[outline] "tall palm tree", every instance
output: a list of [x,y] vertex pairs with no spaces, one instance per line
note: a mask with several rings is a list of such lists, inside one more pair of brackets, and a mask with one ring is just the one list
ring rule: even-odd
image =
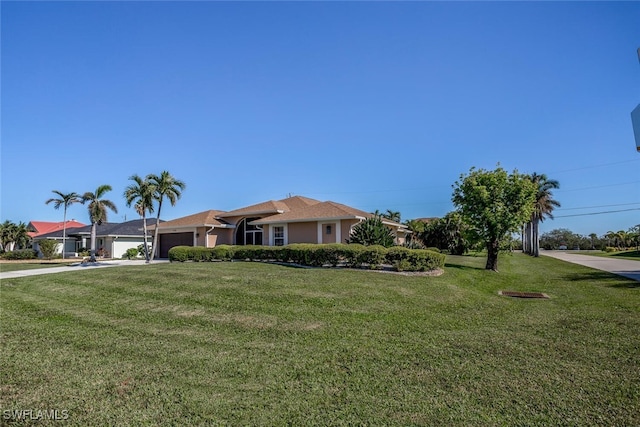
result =
[[393,211],[389,209],[387,209],[387,211],[381,215],[382,217],[398,223],[401,221],[401,213],[398,211]]
[[97,226],[107,221],[107,209],[111,210],[115,213],[117,213],[117,208],[112,201],[102,198],[107,192],[112,190],[111,185],[102,185],[98,187],[94,193],[88,192],[84,193],[82,197],[82,204],[88,203],[88,210],[91,223],[91,237],[90,258],[90,262],[96,262],[95,253]]
[[58,198],[52,198],[48,199],[45,203],[46,204],[54,203],[54,207],[57,211],[62,205],[64,207],[63,222],[63,233],[62,254],[62,258],[65,259],[66,237],[66,224],[67,210],[70,205],[81,202],[80,195],[74,192],[69,193],[65,194],[57,190],[52,190],[52,192],[58,195]]
[[127,206],[131,206],[131,204],[135,202],[135,208],[137,212],[143,218],[143,231],[145,258],[146,262],[149,263],[149,253],[147,245],[147,233],[146,212],[152,213],[154,211],[153,204],[154,200],[155,186],[149,181],[148,177],[144,179],[134,173],[129,179],[135,182],[125,189],[124,195]]
[[168,171],[164,171],[159,175],[148,175],[147,178],[155,187],[155,192],[154,197],[158,202],[157,214],[155,228],[152,250],[151,256],[151,260],[153,260],[154,256],[159,253],[158,246],[158,235],[161,211],[162,205],[165,198],[169,200],[171,206],[175,206],[176,202],[181,196],[186,186],[184,182],[175,178]]
[[553,199],[553,195],[551,190],[560,188],[559,181],[550,179],[544,174],[538,174],[534,172],[530,178],[533,183],[536,184],[538,189],[533,212],[531,218],[531,238],[532,256],[539,257],[539,225],[545,218],[553,218],[552,211],[557,207],[562,206],[559,202]]

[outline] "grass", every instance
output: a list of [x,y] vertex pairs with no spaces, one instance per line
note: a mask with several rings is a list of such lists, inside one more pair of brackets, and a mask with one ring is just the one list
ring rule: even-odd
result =
[[[485,271],[483,257],[449,257],[444,275],[437,277],[411,277],[363,271],[294,268],[257,263],[207,263],[163,264],[91,270],[7,280],[1,282],[0,410],[68,410],[66,425],[89,426],[116,425],[450,425],[471,426],[504,425],[640,425],[640,335],[640,283],[547,257],[534,258],[518,254],[500,257],[500,274]],[[545,292],[550,300],[525,300],[498,296],[498,290]],[[53,425],[57,422],[40,421],[39,425]]]
[[635,260],[640,260],[640,250],[630,250],[626,251],[610,252],[609,253],[601,251],[589,251],[579,252],[577,251],[572,253],[589,255],[610,258],[615,258]]
[[54,267],[60,267],[71,264],[81,262],[77,259],[72,260],[57,260],[47,261],[39,260],[17,261],[6,261],[0,262],[0,271],[5,272],[27,270],[47,268]]

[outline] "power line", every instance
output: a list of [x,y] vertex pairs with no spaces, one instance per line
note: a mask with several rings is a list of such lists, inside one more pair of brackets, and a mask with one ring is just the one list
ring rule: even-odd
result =
[[636,202],[634,203],[616,204],[606,205],[590,206],[584,207],[564,208],[559,208],[555,210],[557,211],[575,210],[586,209],[590,209],[608,207],[627,206],[640,204],[640,202]]
[[572,189],[559,189],[556,191],[560,192],[563,192],[578,191],[595,189],[602,188],[621,186],[640,183],[640,181],[632,181],[630,182],[620,183],[605,185],[588,187]]
[[622,212],[633,211],[640,211],[640,208],[633,208],[629,209],[617,210],[609,211],[595,212],[591,213],[575,214],[569,215],[555,216],[554,214],[554,219],[557,218],[565,218],[569,217],[586,216],[599,215],[606,214]]

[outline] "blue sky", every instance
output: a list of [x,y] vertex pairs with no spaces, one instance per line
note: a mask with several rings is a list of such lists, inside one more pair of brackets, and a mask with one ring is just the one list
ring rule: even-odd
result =
[[[541,231],[564,227],[584,235],[628,228],[640,222],[640,153],[636,152],[629,112],[640,102],[640,65],[635,51],[640,45],[640,2],[8,2],[1,2],[1,221],[62,220],[62,213],[43,203],[56,191],[85,193],[107,183],[114,189],[106,196],[120,208],[110,221],[138,218],[121,197],[131,175],[168,171],[188,185],[178,205],[162,209],[166,220],[210,209],[229,210],[293,194],[344,203],[368,211],[400,210],[403,219],[440,216],[452,210],[452,184],[472,167],[544,173],[562,184],[554,194],[562,204],[554,220],[544,221]],[[89,223],[86,206],[71,206],[68,217]]]

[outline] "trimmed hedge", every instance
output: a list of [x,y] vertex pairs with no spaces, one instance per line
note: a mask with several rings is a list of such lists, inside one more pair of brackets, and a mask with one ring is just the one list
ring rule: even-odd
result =
[[6,260],[24,260],[37,259],[37,252],[32,249],[21,249],[3,253],[1,257]]
[[169,260],[182,262],[189,261],[198,262],[239,260],[248,261],[266,261],[289,262],[302,265],[319,267],[343,265],[354,268],[361,268],[378,269],[385,265],[390,265],[397,271],[428,271],[444,267],[445,255],[434,251],[423,249],[411,249],[399,246],[388,248],[379,245],[365,246],[358,244],[292,244],[285,246],[238,246],[222,245],[211,248],[184,246],[176,246],[169,250]]

